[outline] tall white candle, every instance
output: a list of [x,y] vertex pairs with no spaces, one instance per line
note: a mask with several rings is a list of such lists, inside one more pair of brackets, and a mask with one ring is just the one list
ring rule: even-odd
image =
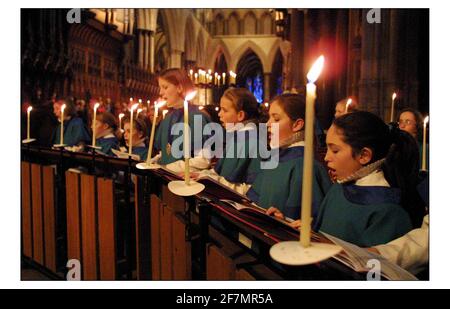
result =
[[130,132],[129,143],[129,155],[133,154],[132,153],[133,137],[133,115],[134,111],[138,106],[138,102],[131,107],[130,128]]
[[120,113],[119,116],[119,129],[121,133],[122,130],[122,118],[124,117],[124,113]]
[[63,137],[64,131],[64,111],[66,107],[66,104],[63,104],[61,107],[61,113],[60,126],[61,124],[60,133],[60,144],[63,145],[64,141],[64,135]]
[[92,141],[92,146],[95,147],[96,145],[96,116],[97,110],[100,104],[98,103],[97,102],[94,106],[94,111],[92,127],[93,132]]
[[190,149],[190,141],[189,122],[188,101],[192,100],[195,96],[196,95],[196,91],[192,91],[186,95],[184,102],[184,150],[185,168],[185,172],[184,176],[186,185],[189,185],[190,179],[189,167]]
[[312,184],[314,157],[314,147],[313,143],[314,137],[314,106],[316,95],[316,86],[314,83],[318,78],[322,70],[324,63],[324,57],[320,56],[313,65],[307,75],[308,82],[307,87],[305,122],[305,137],[304,156],[302,186],[301,220],[301,225],[300,242],[303,247],[310,247],[311,229],[312,190],[313,190]]
[[422,166],[421,170],[427,170],[426,161],[426,142],[427,128],[427,124],[429,120],[429,116],[428,116],[424,119],[423,130],[423,136],[422,153]]
[[394,92],[392,96],[391,109],[390,122],[393,122],[394,120],[394,108],[396,96],[397,96],[395,92]]
[[150,139],[149,147],[148,152],[147,161],[147,165],[150,165],[150,161],[152,156],[152,152],[153,148],[155,131],[157,118],[158,114],[158,109],[163,106],[166,102],[164,101],[158,102],[160,103],[155,102],[155,104],[154,108],[155,108],[152,125]]
[[142,113],[142,108],[140,108],[137,110],[136,117],[137,119],[140,113],[141,111]]
[[30,138],[30,115],[32,108],[32,106],[29,106],[27,109],[27,140],[31,139]]

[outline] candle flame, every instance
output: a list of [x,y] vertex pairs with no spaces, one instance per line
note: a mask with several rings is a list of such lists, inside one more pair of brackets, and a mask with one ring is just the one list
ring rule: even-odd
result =
[[429,116],[427,116],[424,120],[424,126],[426,126],[429,121]]
[[119,115],[119,119],[121,119],[125,116],[124,113],[120,113]]
[[307,75],[307,78],[310,83],[314,83],[318,78],[319,77],[324,65],[324,57],[322,54],[314,63],[311,68]]
[[217,107],[216,106],[215,111],[219,111],[219,107]]
[[66,107],[66,104],[63,104],[61,107],[61,111],[64,111]]
[[392,96],[392,100],[395,100],[397,96],[398,95],[394,92]]
[[27,108],[27,112],[31,112],[32,108],[32,106],[30,106]]
[[204,106],[199,106],[199,110],[203,110]]
[[166,101],[161,101],[159,102],[155,102],[156,109],[157,107],[159,109],[160,108],[166,104]]
[[137,100],[140,102],[138,103],[142,103],[142,99]]
[[263,104],[267,107],[269,107],[269,103],[267,102]]
[[135,103],[133,106],[132,104],[131,111],[133,111],[137,108],[139,104],[138,103]]
[[133,98],[131,96],[129,100],[131,103],[133,100]]
[[142,113],[142,108],[139,108],[137,111],[138,115],[141,111]]
[[96,103],[94,106],[94,110],[97,110],[100,105],[100,103]]
[[195,96],[197,92],[198,91],[191,91],[191,92],[186,94],[185,101],[189,101],[193,99]]
[[147,104],[150,104],[150,100],[147,100]]

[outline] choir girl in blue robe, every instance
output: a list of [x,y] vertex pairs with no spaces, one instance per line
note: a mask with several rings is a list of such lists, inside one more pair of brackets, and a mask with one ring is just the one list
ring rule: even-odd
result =
[[[160,96],[167,104],[168,112],[164,118],[159,124],[155,137],[154,147],[160,153],[151,160],[165,166],[176,173],[184,171],[184,161],[183,157],[174,156],[172,150],[172,145],[175,140],[183,136],[183,132],[175,132],[175,134],[171,134],[172,127],[177,123],[182,124],[184,121],[184,98],[190,93],[195,90],[195,86],[184,70],[173,68],[163,71],[159,76],[158,81],[160,89]],[[191,157],[189,160],[189,164],[191,171],[198,171],[209,168],[210,164],[210,153],[206,154],[203,148],[203,144],[210,137],[202,135],[204,126],[211,121],[206,115],[199,110],[198,106],[189,103],[188,107],[189,113],[189,123],[191,134],[191,147]],[[200,128],[194,127],[194,116],[201,120]],[[202,146],[196,148],[197,144]],[[201,132],[197,131],[201,128]]]
[[[279,153],[278,164],[275,168],[267,169],[261,169],[247,195],[252,200],[260,206],[267,209],[267,214],[282,218],[298,219],[301,212],[301,205],[303,166],[305,101],[304,96],[293,94],[284,94],[275,98],[270,105],[268,127],[273,154],[277,149]],[[331,184],[329,177],[324,167],[315,161],[313,176],[313,218],[317,213],[318,208]],[[277,135],[276,125],[279,129]]]
[[[147,160],[148,148],[146,144],[147,136],[147,128],[144,120],[140,118],[135,118],[133,121],[133,125],[132,148],[132,154],[138,155],[141,162]],[[124,117],[123,119],[124,133],[124,137],[127,148],[131,147],[130,146],[131,129],[130,122],[130,117]]]
[[[61,118],[61,106],[66,103],[66,107],[64,111],[64,126],[63,128],[64,132],[64,139],[63,141],[66,146],[78,146],[82,148],[84,145],[90,142],[90,137],[82,119],[76,116],[76,110],[74,105],[72,101],[68,100],[61,100],[54,103],[53,108],[54,113],[59,122]],[[59,124],[54,132],[53,137],[53,144],[60,144],[61,139],[60,138],[61,122]]]
[[113,156],[112,148],[113,149],[119,150],[119,142],[117,138],[114,133],[117,129],[117,123],[115,118],[112,113],[107,112],[97,114],[96,119],[96,123],[92,125],[96,127],[96,146],[100,147],[102,148],[98,150],[106,155]]
[[419,226],[425,213],[425,207],[416,190],[419,151],[416,143],[411,135],[404,132],[395,127],[386,125],[380,118],[369,112],[359,111],[336,118],[327,133],[327,153],[325,159],[328,166],[336,177],[337,183],[333,185],[322,202],[316,224],[316,229],[327,233],[359,246],[368,247],[388,242],[405,234],[413,228]]
[[231,88],[226,90],[220,101],[220,110],[219,114],[220,121],[225,129],[225,146],[221,151],[222,157],[220,157],[213,169],[204,171],[198,176],[207,175],[213,178],[232,189],[244,194],[253,182],[260,169],[260,162],[258,156],[258,130],[257,125],[259,113],[257,100],[247,88]]

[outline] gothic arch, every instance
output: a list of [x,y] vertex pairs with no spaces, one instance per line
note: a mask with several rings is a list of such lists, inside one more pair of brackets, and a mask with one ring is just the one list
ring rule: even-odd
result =
[[[268,57],[264,51],[256,44],[253,41],[249,40],[243,44],[233,53],[232,57],[232,61],[230,64],[230,70],[236,71],[237,64],[241,58],[247,51],[249,49],[251,50],[258,56],[262,63],[264,72],[270,72],[272,63],[269,61]],[[275,55],[276,51],[276,49],[274,53]]]

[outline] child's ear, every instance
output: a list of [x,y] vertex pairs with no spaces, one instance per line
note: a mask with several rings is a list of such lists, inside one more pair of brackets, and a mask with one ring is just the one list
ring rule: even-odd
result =
[[177,91],[180,97],[183,97],[183,90],[184,90],[182,86],[180,85],[177,86]]
[[360,153],[357,158],[359,162],[361,165],[365,165],[369,163],[372,160],[373,154],[372,150],[370,148],[364,147],[360,152]]
[[297,132],[301,130],[304,126],[304,120],[302,119],[298,119],[293,123],[292,128],[293,132]]
[[245,112],[241,110],[241,111],[238,112],[237,115],[238,122],[243,122],[245,120],[246,116]]

